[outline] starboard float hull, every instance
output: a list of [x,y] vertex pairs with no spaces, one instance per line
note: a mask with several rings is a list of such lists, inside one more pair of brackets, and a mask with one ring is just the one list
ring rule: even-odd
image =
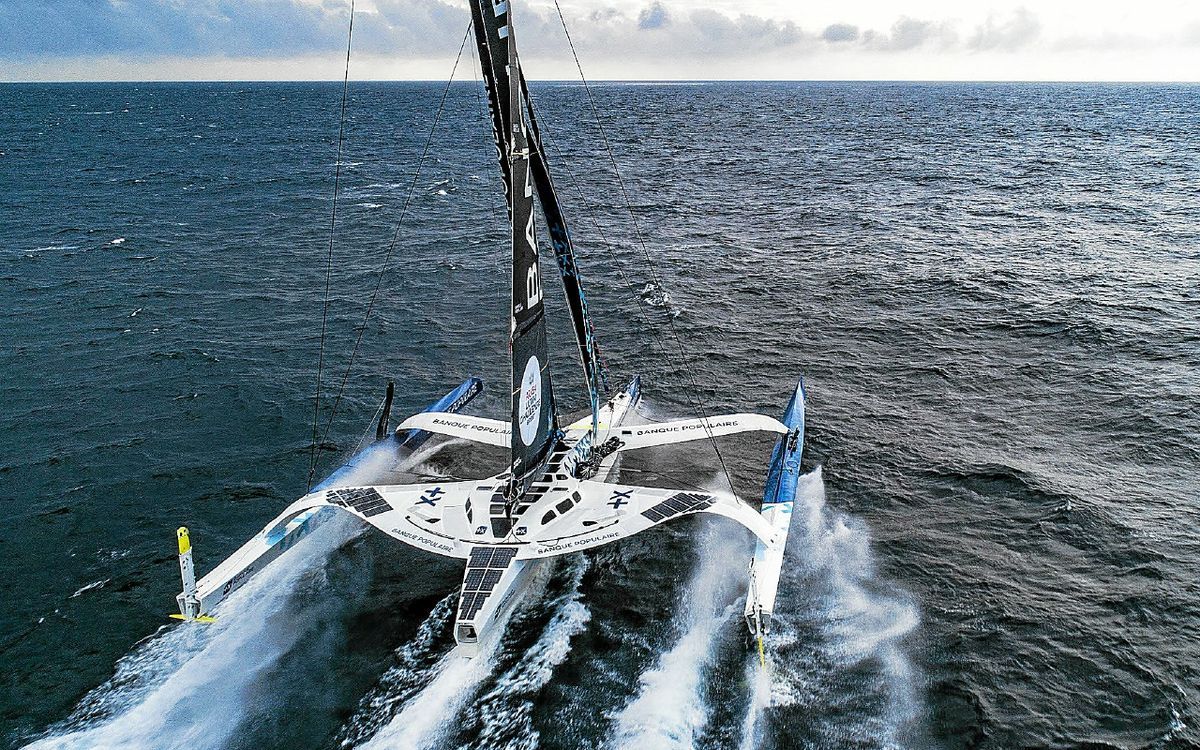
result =
[[805,391],[802,379],[798,383],[782,421],[789,431],[779,438],[773,451],[764,492],[761,514],[774,531],[774,540],[769,543],[759,539],[750,565],[749,586],[744,613],[751,634],[761,641],[768,631],[770,617],[774,611],[779,581],[784,561],[784,553],[799,479],[804,440]]

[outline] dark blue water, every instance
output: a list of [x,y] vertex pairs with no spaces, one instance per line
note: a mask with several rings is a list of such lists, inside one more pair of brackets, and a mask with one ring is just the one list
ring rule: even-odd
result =
[[[683,522],[559,564],[531,608],[515,616],[500,650],[474,674],[435,678],[451,635],[440,623],[461,571],[348,526],[330,528],[249,593],[245,611],[208,629],[164,626],[177,588],[173,528],[187,522],[205,572],[304,491],[340,93],[335,84],[0,86],[0,124],[0,508],[0,738],[13,747],[50,734],[48,746],[289,748],[394,743],[426,699],[449,721],[422,741],[431,747],[1182,748],[1200,745],[1200,88],[1181,86],[817,84],[599,85],[594,92],[669,304],[653,288],[581,87],[544,84],[533,91],[579,249],[602,346],[616,376],[643,373],[650,419],[689,414],[689,379],[665,326],[673,312],[707,409],[780,412],[799,373],[809,387],[809,476],[801,488],[769,677],[757,675],[742,636],[738,598],[748,541],[719,523]],[[477,87],[453,86],[321,463],[327,472],[357,444],[392,376],[401,414],[418,409],[472,372],[494,386],[475,412],[502,416],[507,351],[505,213]],[[352,85],[328,344],[334,383],[341,376],[442,91],[438,84]],[[739,493],[756,497],[769,443],[749,437],[723,445]],[[565,410],[583,406],[561,301],[556,302],[556,367]],[[721,479],[702,445],[649,459],[708,485]],[[471,463],[452,449],[430,460],[442,467]]]

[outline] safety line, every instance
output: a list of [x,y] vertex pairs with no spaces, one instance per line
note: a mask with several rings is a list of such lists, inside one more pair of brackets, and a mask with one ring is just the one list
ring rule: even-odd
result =
[[[358,334],[348,363],[341,379],[334,403],[322,434],[321,443],[327,438],[340,403],[351,371],[358,355],[367,325],[375,307],[390,260],[397,244],[403,223],[413,199],[421,172],[446,104],[448,94],[468,39],[471,33],[471,26],[469,23],[449,78],[442,92],[438,107],[404,203],[392,238],[377,276],[376,282],[362,321],[358,329]],[[315,465],[309,477],[310,488],[315,470]]]

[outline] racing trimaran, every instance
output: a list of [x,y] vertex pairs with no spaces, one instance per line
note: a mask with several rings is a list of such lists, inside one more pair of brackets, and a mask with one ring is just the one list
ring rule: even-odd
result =
[[[474,37],[481,64],[511,228],[511,413],[509,422],[458,413],[483,389],[480,380],[472,377],[389,434],[390,387],[374,441],[333,474],[287,508],[257,535],[197,582],[187,528],[178,529],[179,559],[183,582],[177,619],[211,621],[215,606],[335,512],[351,514],[397,540],[424,551],[467,561],[452,628],[460,655],[471,656],[486,633],[516,604],[539,561],[611,543],[682,516],[703,512],[720,515],[742,524],[758,538],[749,568],[744,617],[762,655],[762,640],[774,607],[803,449],[804,388],[798,383],[782,421],[764,415],[745,413],[636,425],[629,420],[640,397],[640,378],[635,376],[624,390],[607,398],[608,389],[570,236],[552,181],[533,106],[518,57],[509,4],[504,0],[470,0]],[[749,431],[778,432],[760,511],[730,494],[627,485],[606,481],[623,452]],[[561,425],[552,386],[535,219],[536,193],[562,282],[590,399],[590,415]],[[506,470],[484,480],[345,486],[356,466],[400,461],[434,434],[509,449],[512,457]]]

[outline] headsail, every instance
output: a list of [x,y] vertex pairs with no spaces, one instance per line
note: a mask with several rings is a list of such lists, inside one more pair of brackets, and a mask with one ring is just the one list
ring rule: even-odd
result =
[[532,102],[523,73],[520,82],[528,113],[531,170],[547,224],[547,229],[556,258],[589,391],[592,413],[593,435],[597,429],[600,389],[608,391],[607,372],[602,362],[574,254],[574,250],[548,167]]
[[491,0],[471,0],[472,15],[492,116],[492,122],[508,203],[511,225],[512,255],[511,343],[512,365],[511,475],[508,494],[510,502],[524,493],[535,478],[540,477],[559,433],[551,382],[541,278],[534,222],[533,183],[522,87],[510,83],[520,79],[520,68],[508,3]]

